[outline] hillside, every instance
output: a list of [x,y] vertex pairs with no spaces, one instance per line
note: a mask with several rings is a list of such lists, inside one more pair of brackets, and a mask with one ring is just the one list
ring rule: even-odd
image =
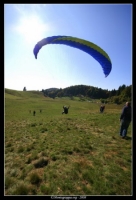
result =
[[26,99],[34,97],[35,98],[45,98],[42,92],[38,91],[21,91],[13,90],[5,88],[5,98],[16,99]]
[[80,100],[84,100],[82,99],[84,98],[90,101],[96,99],[101,101],[101,103],[110,103],[121,104],[127,102],[125,101],[130,101],[131,103],[132,85],[128,86],[123,85],[118,88],[118,90],[112,90],[110,91],[95,87],[91,86],[83,85],[74,85],[76,86],[72,86],[62,89],[54,88],[50,88],[40,91],[18,91],[5,88],[5,98],[17,99],[28,98],[33,98],[31,97],[40,98],[44,98],[46,97],[53,98],[53,99],[57,97],[61,98],[68,97],[72,99],[73,99],[76,97],[80,98]]
[[64,97],[68,96],[68,97],[72,98],[76,96],[80,97],[80,98],[84,97],[92,99],[100,99],[104,102],[107,103],[107,102],[120,104],[127,101],[131,101],[132,87],[132,85],[129,86],[123,85],[118,88],[118,90],[114,90],[116,89],[110,91],[95,87],[91,86],[83,85],[74,85],[76,86],[72,86],[62,89],[46,89],[41,91],[45,94],[44,95],[52,98],[59,97]]

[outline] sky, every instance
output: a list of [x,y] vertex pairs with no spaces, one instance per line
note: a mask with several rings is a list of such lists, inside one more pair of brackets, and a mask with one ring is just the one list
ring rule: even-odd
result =
[[[4,4],[4,88],[22,91],[25,86],[27,91],[32,90],[39,90],[51,88],[64,88],[76,85],[86,85],[108,90],[110,91],[114,89],[116,90],[123,85],[130,86],[132,83],[132,30],[133,4]],[[100,63],[91,56],[83,51],[66,45],[54,44],[43,46],[39,51],[37,60],[34,56],[33,50],[37,42],[38,42],[44,38],[61,35],[71,36],[87,40],[99,46],[107,53],[111,60],[112,64],[112,69],[110,73],[106,78],[101,67]]]

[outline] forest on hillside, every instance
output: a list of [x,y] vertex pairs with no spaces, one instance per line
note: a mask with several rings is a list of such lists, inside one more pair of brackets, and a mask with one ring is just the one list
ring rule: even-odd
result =
[[85,97],[89,99],[100,99],[102,103],[114,103],[119,104],[123,103],[127,101],[131,101],[132,89],[132,85],[128,86],[127,87],[124,83],[122,86],[118,86],[120,87],[116,90],[114,89],[110,91],[108,90],[102,89],[97,87],[82,85],[71,86],[63,89],[61,87],[60,89],[56,88],[42,89],[44,96],[47,96],[52,98],[61,97],[70,97],[71,99],[76,96],[80,97],[81,99],[81,100]]

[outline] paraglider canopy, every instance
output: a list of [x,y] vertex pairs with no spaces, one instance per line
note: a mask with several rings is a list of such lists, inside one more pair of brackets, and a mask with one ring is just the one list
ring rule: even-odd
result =
[[95,44],[89,41],[82,39],[74,37],[68,36],[51,36],[53,37],[48,37],[43,39],[36,44],[33,50],[35,57],[37,60],[37,56],[39,51],[44,45],[51,44],[62,44],[67,45],[72,47],[77,48],[89,54],[90,55],[99,62],[101,66],[106,78],[110,73],[112,68],[112,64],[110,59],[107,53],[101,48]]

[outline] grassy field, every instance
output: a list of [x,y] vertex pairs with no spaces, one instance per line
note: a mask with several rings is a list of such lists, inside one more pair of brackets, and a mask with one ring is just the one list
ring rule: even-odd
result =
[[[24,92],[5,89],[5,153],[4,151],[5,163],[4,170],[5,176],[5,187],[4,191],[5,195],[83,195],[87,196],[96,195],[132,195],[132,131],[130,126],[128,130],[128,139],[121,139],[118,134],[120,126],[119,119],[121,110],[123,105],[119,105],[107,104],[104,113],[99,113],[99,103],[93,103],[86,101],[81,101],[77,98],[72,99],[66,98],[59,98],[53,99],[45,97],[40,92],[34,91],[30,91]],[[62,114],[62,109],[63,105],[70,105],[69,114]],[[35,109],[36,115],[32,116]],[[40,113],[40,108],[43,111]]]

